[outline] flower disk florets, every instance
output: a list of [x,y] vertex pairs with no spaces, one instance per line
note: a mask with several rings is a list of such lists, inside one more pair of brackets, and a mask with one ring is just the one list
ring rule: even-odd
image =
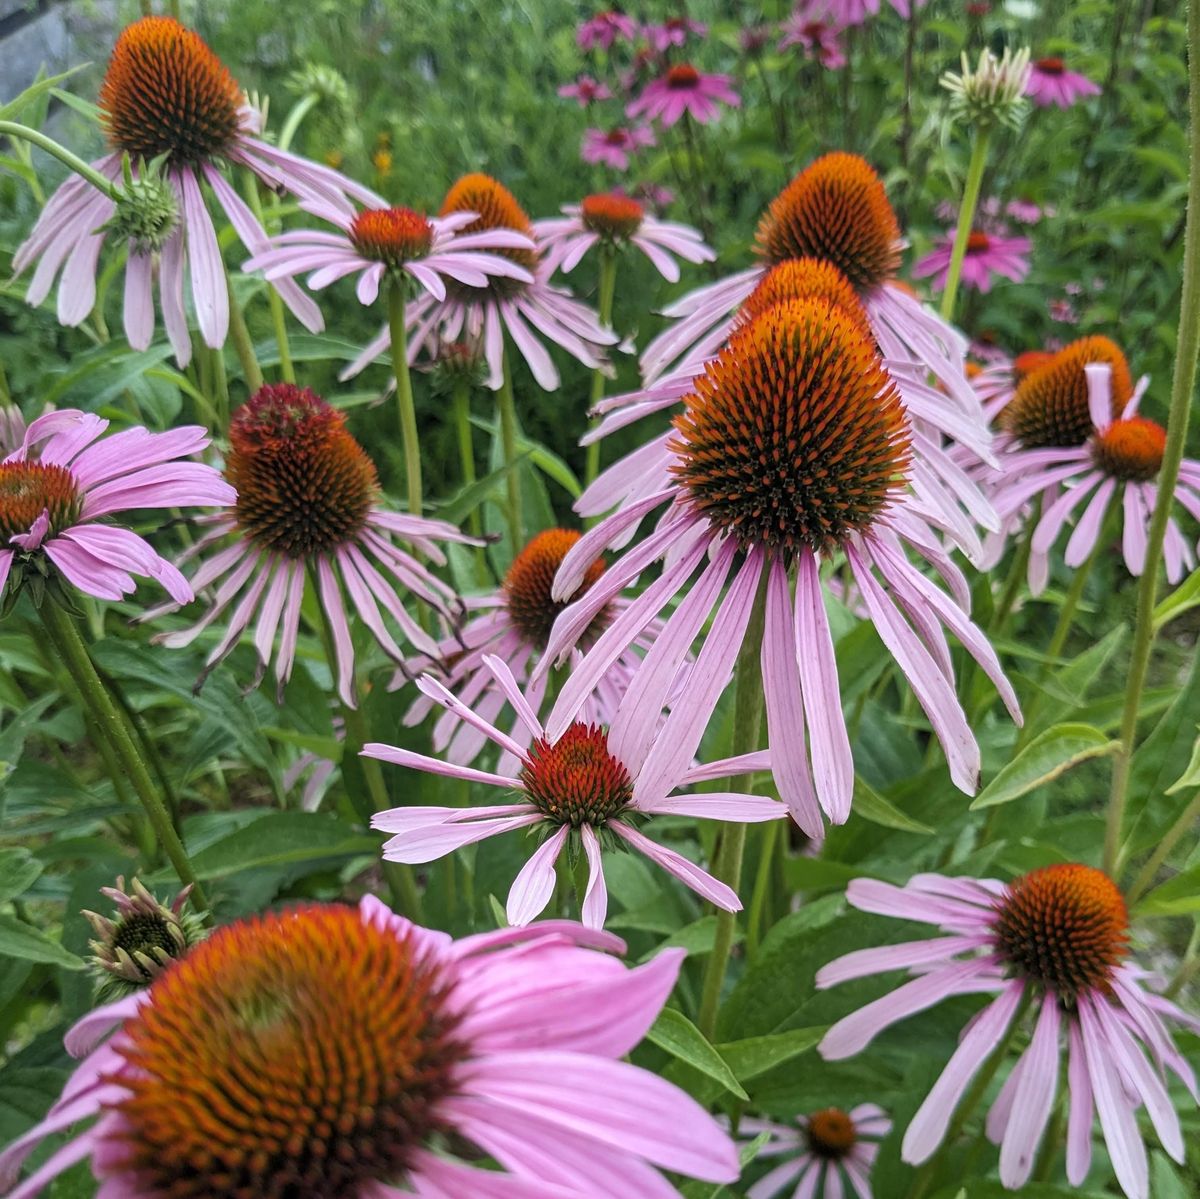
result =
[[[572,596],[560,602],[552,597],[552,587],[555,576],[565,556],[582,535],[578,531],[553,528],[541,532],[531,539],[513,561],[505,577],[502,588],[509,617],[523,637],[534,646],[543,647],[547,644],[554,622],[563,609],[583,596],[603,574],[605,567],[603,561],[598,559],[588,567],[582,583]],[[593,624],[603,623],[603,612]]]
[[844,274],[832,262],[809,257],[787,260],[770,268],[735,315],[735,326],[741,327],[776,305],[792,300],[822,299],[839,308],[869,335],[870,330],[868,316],[857,294]]
[[1136,415],[1113,423],[1106,429],[1094,435],[1091,442],[1092,458],[1099,468],[1118,480],[1129,482],[1149,482],[1156,478],[1161,468],[1166,446],[1166,430],[1154,421]]
[[879,285],[896,273],[900,260],[900,228],[881,181],[871,166],[858,155],[836,152],[817,159],[797,175],[771,203],[757,230],[758,251],[770,265],[797,258],[813,257],[830,261],[859,291]]
[[999,417],[1000,426],[1015,435],[1025,448],[1072,447],[1084,444],[1092,433],[1093,424],[1088,401],[1088,385],[1084,366],[1101,362],[1111,367],[1112,418],[1118,417],[1131,397],[1133,389],[1131,375],[1124,355],[1117,345],[1106,337],[1090,336],[1071,343],[1021,379],[1013,399]]
[[530,801],[549,821],[578,828],[584,824],[599,828],[626,809],[632,800],[633,785],[627,769],[608,749],[606,733],[599,727],[574,722],[554,744],[540,738],[535,742],[520,773],[520,780]]
[[581,203],[581,220],[585,228],[610,241],[628,241],[638,230],[644,221],[645,209],[639,202],[628,197],[607,193],[586,196]]
[[1016,972],[1052,991],[1065,1003],[1070,1005],[1081,992],[1107,992],[1113,972],[1127,954],[1128,916],[1124,901],[1117,887],[1104,872],[1081,864],[1062,864],[1035,870],[1013,881],[998,904],[993,929],[1000,955]]
[[48,536],[73,524],[78,519],[82,504],[82,498],[74,478],[69,470],[58,465],[19,461],[0,464],[0,546],[8,548],[11,537],[27,533],[36,520],[45,513],[49,521]]
[[854,1123],[846,1112],[838,1108],[829,1108],[810,1114],[806,1130],[809,1148],[818,1157],[835,1160],[845,1157],[857,1142],[857,1133]]
[[700,74],[694,66],[684,63],[671,66],[666,73],[665,80],[667,87],[677,90],[689,90],[695,88],[700,80]]
[[671,445],[679,458],[672,469],[694,506],[746,547],[763,546],[789,557],[800,549],[829,550],[856,532],[866,531],[904,483],[910,459],[910,434],[901,400],[868,338],[850,316],[827,301],[811,299],[778,304],[732,335],[726,348],[706,366],[675,425],[677,435]]
[[[478,218],[458,232],[468,234],[500,229],[509,229],[533,237],[533,227],[526,213],[509,190],[492,177],[482,173],[472,173],[461,177],[449,190],[443,202],[439,215],[444,216],[462,212],[475,212]],[[480,298],[490,292],[502,298],[525,289],[528,285],[518,280],[492,275],[485,288],[475,288],[446,279],[448,293],[459,299]],[[515,248],[497,248],[489,252],[505,257],[533,273],[537,268],[538,256],[535,250]]]
[[163,154],[181,164],[208,162],[223,154],[238,137],[243,94],[235,79],[202,39],[171,17],[148,16],[133,23],[121,33],[114,48],[99,97],[102,120],[112,146],[146,162]]
[[434,232],[433,227],[426,217],[406,207],[394,207],[385,209],[370,209],[359,212],[352,221],[349,237],[356,250],[365,258],[382,262],[394,269],[400,268],[405,262],[426,257],[432,248]]
[[265,548],[296,559],[332,550],[352,539],[363,528],[378,486],[374,465],[345,426],[345,417],[312,392],[289,384],[265,385],[236,414],[230,428],[231,447],[225,474],[237,490],[236,514],[239,525]]
[[256,918],[220,929],[155,984],[151,1001],[126,1023],[119,1051],[131,1067],[120,1079],[129,1096],[120,1102],[103,1150],[107,1170],[137,1182],[136,1193],[182,1199],[210,1199],[217,1195],[298,1199],[357,1199],[373,1182],[403,1186],[413,1151],[444,1128],[437,1107],[454,1089],[453,1071],[465,1052],[455,1038],[456,1020],[447,1003],[449,984],[441,969],[408,937],[363,921],[354,908],[312,907]]

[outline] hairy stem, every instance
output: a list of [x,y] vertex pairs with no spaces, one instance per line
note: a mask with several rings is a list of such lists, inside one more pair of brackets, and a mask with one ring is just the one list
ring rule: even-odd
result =
[[114,201],[119,197],[120,193],[118,186],[70,151],[39,131],[15,122],[0,120],[0,134],[26,141],[50,154]]
[[940,311],[943,318],[948,321],[952,320],[964,260],[978,202],[991,135],[990,128],[985,126],[978,130],[973,147],[957,221],[956,230],[945,288],[943,293]]
[[[598,274],[598,312],[601,325],[607,329],[611,327],[616,274],[616,255],[613,247],[608,244],[601,244]],[[600,443],[597,439],[587,446],[584,487],[593,482],[599,472],[600,454]],[[598,367],[593,371],[589,409],[594,408],[604,395],[606,381],[602,368]]]
[[520,480],[517,467],[516,418],[511,376],[508,357],[505,352],[502,367],[502,382],[497,398],[503,461],[508,470],[507,475],[508,520],[512,554],[519,553],[523,545],[523,527]]
[[395,376],[400,428],[404,453],[408,506],[413,515],[421,515],[423,506],[420,448],[413,393],[408,359],[405,282],[403,278],[394,278],[388,290],[388,315],[393,371]]

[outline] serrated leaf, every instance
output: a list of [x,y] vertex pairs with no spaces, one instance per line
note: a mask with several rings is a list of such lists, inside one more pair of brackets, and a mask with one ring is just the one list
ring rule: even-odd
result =
[[1110,739],[1100,730],[1085,724],[1066,723],[1056,725],[1039,735],[996,775],[969,807],[972,811],[1010,802],[1059,777],[1083,761],[1114,752],[1119,743]]
[[73,971],[82,970],[85,964],[82,959],[64,949],[62,945],[45,934],[13,917],[0,915],[0,955],[27,961],[49,964]]
[[647,1038],[670,1054],[717,1082],[742,1100],[749,1098],[726,1062],[691,1021],[676,1009],[664,1008],[647,1033]]
[[875,824],[901,831],[930,835],[935,831],[931,828],[909,817],[875,790],[860,777],[855,775],[852,809],[854,813]]

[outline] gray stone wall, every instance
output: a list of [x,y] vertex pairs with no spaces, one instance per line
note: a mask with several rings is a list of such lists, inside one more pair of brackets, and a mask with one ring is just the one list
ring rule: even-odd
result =
[[117,24],[117,0],[0,0],[0,103],[9,100],[30,85],[43,67],[48,74],[58,73],[73,65],[88,61],[101,66]]

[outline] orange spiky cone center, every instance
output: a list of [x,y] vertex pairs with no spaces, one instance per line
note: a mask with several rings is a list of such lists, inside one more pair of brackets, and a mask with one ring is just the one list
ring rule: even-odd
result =
[[109,1166],[137,1180],[137,1193],[175,1199],[211,1199],[215,1196],[275,1196],[293,1199],[355,1199],[375,1184],[403,1185],[415,1150],[445,1130],[438,1106],[455,1090],[454,1069],[466,1051],[455,1039],[456,1020],[447,1003],[450,985],[440,966],[423,954],[409,937],[365,922],[352,907],[306,907],[229,924],[198,945],[154,984],[150,1000],[125,1026],[119,1052],[131,1068],[120,1075],[129,1096],[115,1105],[117,1120],[105,1139]]
[[[458,232],[467,234],[499,229],[510,229],[532,237],[533,227],[527,215],[508,188],[484,173],[472,173],[463,176],[450,188],[443,202],[439,215],[444,216],[462,212],[475,212],[478,218]],[[499,297],[510,296],[526,288],[527,284],[515,279],[491,276],[485,288],[473,288],[446,279],[449,294],[459,299],[481,298],[489,292]],[[532,272],[537,271],[538,253],[534,250],[514,248],[499,248],[488,252],[502,256]]]
[[901,400],[868,338],[849,315],[819,299],[779,303],[732,335],[726,348],[705,367],[675,424],[676,435],[671,444],[679,457],[672,469],[696,509],[747,547],[762,545],[789,558],[802,549],[828,550],[858,531],[866,531],[904,483],[910,459],[910,434]]
[[1054,356],[1052,352],[1041,350],[1029,350],[1017,355],[1013,362],[1013,369],[1014,375],[1018,381],[1050,362]]
[[[531,539],[513,561],[502,584],[508,615],[517,629],[528,642],[540,649],[547,644],[554,622],[562,610],[586,594],[605,571],[604,561],[598,559],[589,566],[579,587],[567,600],[559,601],[552,597],[552,587],[555,576],[568,552],[580,539],[581,534],[575,530],[552,528],[541,532]],[[607,615],[602,610],[589,629],[588,636],[607,623]]]
[[979,231],[974,231],[969,234],[967,243],[966,252],[969,254],[980,254],[988,251],[991,245],[991,240],[987,234]]
[[581,218],[584,228],[612,241],[627,240],[635,234],[644,221],[645,211],[641,204],[631,198],[608,193],[602,193],[586,196],[581,204]]
[[198,34],[169,17],[146,16],[125,28],[115,44],[98,99],[102,121],[113,148],[146,161],[166,154],[171,161],[187,164],[209,162],[223,155],[237,139],[240,126],[239,110],[243,103],[242,91],[225,66]]
[[692,90],[698,86],[700,79],[700,74],[694,66],[684,63],[680,63],[670,67],[667,72],[665,78],[666,85],[673,90]]
[[1034,67],[1043,74],[1058,75],[1064,74],[1065,66],[1064,60],[1060,57],[1049,57],[1035,60]]
[[1115,422],[1103,431],[1095,433],[1091,443],[1092,457],[1098,467],[1119,480],[1131,482],[1148,482],[1157,477],[1162,465],[1166,444],[1166,430],[1154,421],[1138,416],[1133,416]]
[[290,384],[265,385],[236,413],[230,429],[231,448],[224,473],[237,490],[236,515],[239,526],[265,548],[292,558],[302,558],[333,550],[353,539],[365,523],[378,487],[374,465],[345,426],[345,416],[310,391]]
[[792,300],[820,299],[841,310],[857,324],[865,334],[870,335],[867,313],[854,289],[843,273],[831,262],[811,257],[787,260],[770,268],[741,306],[735,317],[735,327],[741,327],[776,305]]
[[839,1108],[831,1107],[811,1114],[808,1118],[807,1137],[811,1151],[819,1157],[835,1160],[846,1156],[857,1142],[857,1133],[854,1123],[846,1112]]
[[68,469],[59,465],[19,461],[0,464],[0,548],[9,549],[11,536],[26,534],[43,513],[47,513],[49,521],[48,536],[68,527],[78,519],[82,505],[82,497],[74,477]]
[[817,257],[833,263],[861,293],[894,277],[900,261],[900,229],[882,182],[871,166],[858,155],[836,152],[817,159],[797,175],[770,204],[757,232],[758,251],[768,263],[776,264],[790,258]]
[[578,828],[585,823],[599,828],[626,809],[632,799],[632,781],[626,768],[609,750],[606,733],[599,727],[576,721],[554,743],[539,738],[534,744],[519,777],[530,801],[549,821]]
[[434,230],[427,218],[407,207],[360,211],[354,218],[348,235],[356,250],[365,258],[376,260],[396,269],[406,262],[426,257],[432,248]]

